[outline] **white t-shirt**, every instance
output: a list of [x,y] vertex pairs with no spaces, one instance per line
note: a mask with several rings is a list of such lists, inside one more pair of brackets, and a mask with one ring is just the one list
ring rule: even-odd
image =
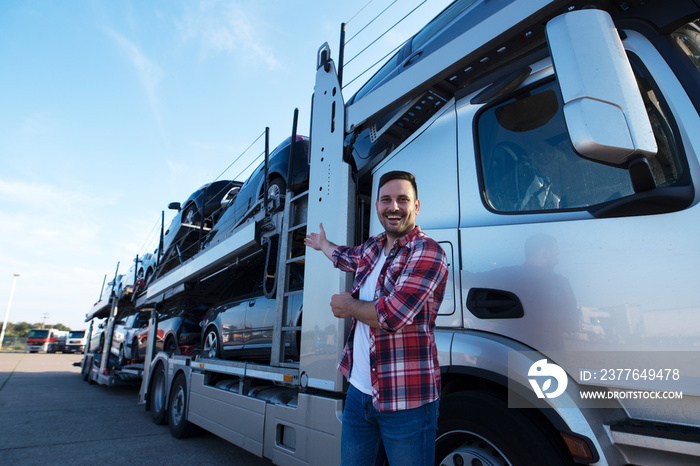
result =
[[[370,360],[370,327],[366,324],[357,320],[353,338],[353,363],[349,379],[350,384],[363,393],[371,396],[372,390]],[[386,260],[386,255],[382,251],[372,271],[360,288],[359,293],[359,300],[375,302],[375,294],[377,287],[380,274]]]

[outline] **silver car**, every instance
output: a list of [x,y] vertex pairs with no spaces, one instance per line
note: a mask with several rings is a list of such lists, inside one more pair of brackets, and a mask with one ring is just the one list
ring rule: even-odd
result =
[[[234,359],[256,361],[264,361],[270,358],[274,322],[275,318],[275,300],[259,296],[231,301],[214,307],[205,314],[202,324],[203,357]],[[289,297],[289,310],[285,326],[300,326],[301,322],[303,295],[297,294]],[[285,345],[285,354],[287,359],[298,360],[300,339],[300,331],[286,332]]]
[[137,347],[135,352],[133,348],[133,343],[140,328],[147,326],[150,316],[150,312],[137,312],[123,315],[117,318],[114,324],[113,334],[111,346],[111,353],[118,356],[120,366],[137,357]]

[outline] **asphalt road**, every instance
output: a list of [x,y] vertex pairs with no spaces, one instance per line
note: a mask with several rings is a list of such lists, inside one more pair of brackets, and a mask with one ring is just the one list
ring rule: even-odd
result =
[[82,380],[79,367],[74,367],[73,363],[81,360],[82,355],[53,354],[0,353],[0,463],[10,465],[36,465],[59,464],[82,465],[140,464],[197,465],[270,466],[273,462],[253,455],[203,430],[192,438],[177,440],[171,436],[168,427],[155,425],[144,405],[138,405],[138,387],[109,387],[89,384]]

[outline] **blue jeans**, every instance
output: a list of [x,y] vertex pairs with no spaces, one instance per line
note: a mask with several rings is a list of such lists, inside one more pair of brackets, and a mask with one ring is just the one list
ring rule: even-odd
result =
[[370,395],[366,395],[350,385],[346,398],[342,422],[341,453],[341,466],[372,466],[383,464],[384,451],[390,466],[433,466],[434,462],[438,412],[438,400],[414,409],[390,412],[379,412],[374,409]]

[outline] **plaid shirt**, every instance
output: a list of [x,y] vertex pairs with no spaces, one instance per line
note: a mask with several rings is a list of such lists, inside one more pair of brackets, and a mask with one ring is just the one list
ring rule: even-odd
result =
[[[435,319],[444,295],[448,271],[445,253],[437,242],[428,237],[416,226],[413,230],[395,242],[381,273],[375,297],[375,305],[381,329],[370,328],[370,360],[373,404],[378,411],[396,411],[416,408],[440,398],[440,375],[437,350],[434,338]],[[382,233],[355,247],[340,246],[333,253],[334,265],[344,271],[356,273],[351,293],[357,299],[360,287],[369,275],[386,243],[386,234]],[[353,362],[353,338],[356,322],[353,318],[349,336],[338,368],[345,377],[349,377]]]

